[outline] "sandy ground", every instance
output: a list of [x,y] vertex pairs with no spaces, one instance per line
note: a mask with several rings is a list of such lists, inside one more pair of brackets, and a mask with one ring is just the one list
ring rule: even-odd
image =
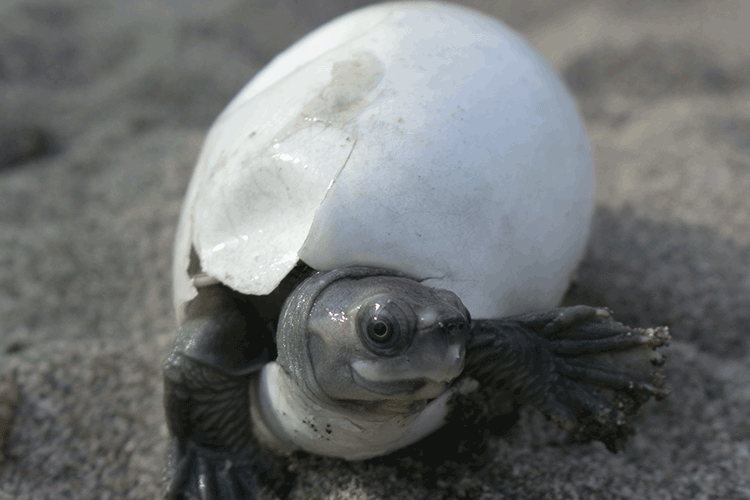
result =
[[[172,238],[181,199],[205,131],[229,99],[271,57],[317,25],[356,5],[341,1],[117,0],[3,0],[0,4],[0,319],[0,389],[16,371],[20,400],[7,437],[0,479],[0,499],[155,499],[160,494],[167,432],[162,415],[160,361],[171,345],[174,323],[169,294]],[[470,2],[522,31],[556,67],[579,99],[592,140],[597,172],[598,205],[590,247],[567,301],[608,305],[622,318],[636,325],[669,324],[675,337],[669,356],[671,398],[648,405],[627,451],[614,456],[598,444],[570,445],[535,413],[526,413],[507,436],[489,439],[486,465],[476,470],[446,467],[436,482],[424,483],[418,471],[383,460],[356,464],[312,458],[300,461],[294,499],[750,499],[750,60],[750,2],[742,0],[534,0],[481,3]],[[0,393],[0,428],[13,397]]]

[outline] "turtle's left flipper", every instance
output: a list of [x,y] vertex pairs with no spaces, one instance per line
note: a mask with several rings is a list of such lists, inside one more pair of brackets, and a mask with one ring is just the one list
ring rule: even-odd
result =
[[618,451],[632,430],[631,421],[643,403],[652,396],[658,399],[666,395],[663,367],[664,357],[655,349],[666,344],[670,338],[667,327],[645,329],[628,327],[613,320],[608,309],[583,306],[574,306],[541,311],[495,320],[475,320],[472,324],[473,339],[467,345],[465,373],[478,381],[484,387],[492,387],[510,394],[520,404],[531,404],[568,432],[577,441],[601,440],[611,451]]

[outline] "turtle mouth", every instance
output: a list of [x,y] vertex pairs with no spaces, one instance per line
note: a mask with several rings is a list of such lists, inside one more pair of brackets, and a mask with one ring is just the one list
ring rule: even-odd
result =
[[361,376],[357,371],[353,369],[352,374],[353,379],[356,384],[370,392],[386,396],[392,396],[410,394],[414,394],[422,390],[429,385],[440,385],[444,390],[448,384],[426,379],[405,380],[382,382],[371,381]]
[[437,349],[422,349],[417,357],[403,356],[395,360],[384,359],[374,360],[356,359],[348,365],[353,383],[371,393],[386,397],[401,399],[432,399],[443,393],[462,372],[465,358],[465,344],[456,344],[445,348],[441,346]]
[[405,396],[415,396],[421,399],[430,399],[436,397],[444,392],[449,386],[450,380],[435,380],[425,377],[397,380],[387,380],[381,381],[371,380],[359,373],[356,366],[351,366],[351,373],[353,381],[359,386],[372,393],[390,397]]

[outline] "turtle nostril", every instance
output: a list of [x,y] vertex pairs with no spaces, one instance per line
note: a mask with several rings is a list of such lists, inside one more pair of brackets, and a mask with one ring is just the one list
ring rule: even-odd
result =
[[466,321],[462,318],[453,318],[439,323],[440,328],[449,335],[453,336],[463,334],[467,329]]

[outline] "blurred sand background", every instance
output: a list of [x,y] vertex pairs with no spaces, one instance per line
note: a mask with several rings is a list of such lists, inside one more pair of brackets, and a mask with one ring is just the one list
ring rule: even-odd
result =
[[[162,413],[160,362],[172,343],[174,323],[169,289],[172,240],[180,203],[205,132],[224,105],[274,55],[318,25],[365,2],[282,0],[70,0],[1,0],[0,15],[0,374],[17,371],[20,400],[7,440],[0,478],[0,499],[156,499],[161,490],[167,432]],[[504,20],[533,42],[566,80],[580,102],[594,148],[598,205],[591,244],[567,301],[609,305],[620,318],[637,325],[669,324],[675,338],[669,356],[671,398],[648,405],[627,451],[613,456],[599,444],[569,445],[537,415],[528,412],[507,436],[490,439],[487,464],[479,470],[450,469],[431,491],[422,485],[417,472],[376,461],[354,464],[314,458],[302,460],[292,499],[750,499],[750,32],[750,0],[478,0],[467,3]]]

